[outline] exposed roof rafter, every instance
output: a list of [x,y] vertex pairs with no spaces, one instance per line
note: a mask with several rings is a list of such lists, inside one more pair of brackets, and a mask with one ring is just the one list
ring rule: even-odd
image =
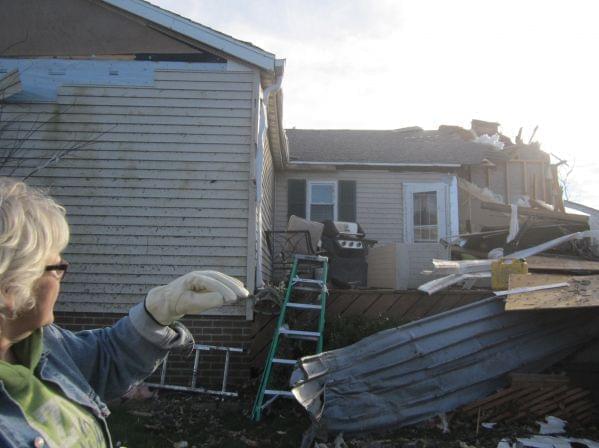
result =
[[275,71],[275,55],[248,43],[244,42],[178,15],[143,0],[102,0],[102,2],[125,11],[204,44],[267,71]]

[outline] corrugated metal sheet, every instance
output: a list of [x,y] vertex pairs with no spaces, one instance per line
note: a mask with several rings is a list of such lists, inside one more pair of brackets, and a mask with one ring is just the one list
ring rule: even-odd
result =
[[293,377],[302,379],[293,390],[299,402],[331,432],[358,432],[419,422],[442,412],[447,412],[492,393],[505,384],[505,374],[514,371],[532,372],[541,370],[569,354],[599,334],[599,314],[569,310],[565,312],[505,312],[503,300],[494,297],[370,336],[350,346],[302,359]]

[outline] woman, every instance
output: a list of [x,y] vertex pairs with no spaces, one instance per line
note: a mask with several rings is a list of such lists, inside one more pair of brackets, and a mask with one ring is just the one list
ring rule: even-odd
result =
[[128,315],[109,328],[73,333],[53,325],[53,310],[68,263],[60,257],[69,240],[69,231],[63,208],[43,193],[14,180],[0,178],[0,447],[112,447],[106,421],[109,412],[104,401],[121,396],[131,387],[145,378],[155,369],[170,349],[187,345],[191,339],[188,331],[175,321],[187,313],[196,313],[237,300],[248,295],[241,282],[218,272],[198,271],[186,274],[167,285],[152,288],[143,303],[133,307]]

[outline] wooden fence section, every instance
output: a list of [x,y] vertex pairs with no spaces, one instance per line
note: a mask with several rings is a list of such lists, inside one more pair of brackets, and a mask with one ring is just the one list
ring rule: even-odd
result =
[[[416,291],[374,290],[332,290],[329,295],[327,306],[327,322],[334,318],[361,315],[368,319],[386,318],[400,325],[471,303],[490,296],[490,292],[485,290],[449,290],[429,296]],[[261,371],[272,339],[275,324],[278,316],[272,315],[256,314],[253,329],[253,336],[251,341],[249,355],[251,368],[254,375]]]

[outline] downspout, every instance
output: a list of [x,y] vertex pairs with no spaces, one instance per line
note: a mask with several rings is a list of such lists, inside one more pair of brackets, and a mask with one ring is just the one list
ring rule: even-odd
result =
[[262,200],[263,194],[262,190],[265,146],[266,134],[268,127],[268,105],[270,94],[277,91],[282,87],[283,72],[275,77],[275,83],[264,90],[260,104],[259,126],[257,143],[256,166],[256,205],[257,209],[256,228],[257,256],[255,286],[256,289],[264,287],[262,253],[263,248],[262,237]]

